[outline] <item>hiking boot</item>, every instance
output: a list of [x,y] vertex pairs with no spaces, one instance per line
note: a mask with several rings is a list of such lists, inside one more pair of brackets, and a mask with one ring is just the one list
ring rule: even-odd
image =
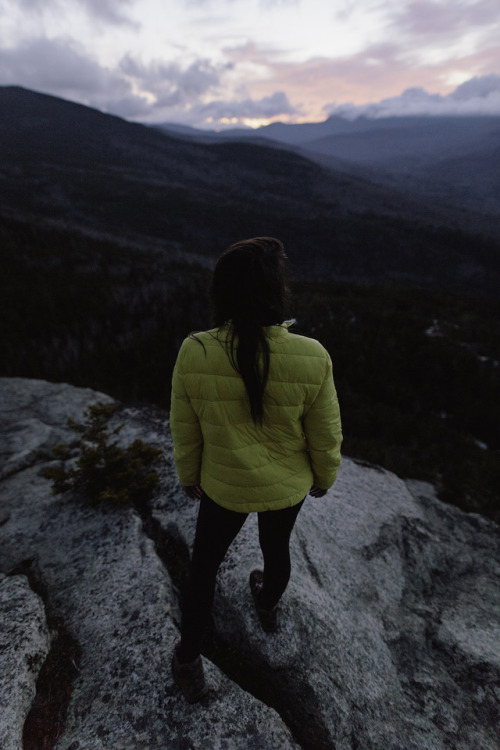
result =
[[172,672],[175,684],[179,687],[185,698],[188,703],[194,703],[200,700],[207,695],[209,689],[205,681],[203,665],[201,655],[191,662],[183,663],[179,662],[178,653],[180,646],[180,642],[175,646],[171,664]]
[[262,608],[259,604],[258,598],[263,586],[263,572],[259,570],[255,570],[251,572],[249,582],[251,591],[254,601],[256,611],[263,630],[266,632],[276,632],[279,627],[279,615],[278,604],[270,610]]

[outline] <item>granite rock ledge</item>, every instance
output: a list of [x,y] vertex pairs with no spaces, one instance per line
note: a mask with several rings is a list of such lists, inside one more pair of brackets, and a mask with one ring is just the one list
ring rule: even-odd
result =
[[[261,563],[255,518],[250,516],[221,568],[214,610],[214,628],[207,639],[205,660],[210,696],[194,708],[184,703],[170,680],[170,651],[178,636],[179,596],[194,532],[197,506],[178,489],[166,413],[148,406],[122,406],[113,418],[124,425],[120,439],[127,443],[138,437],[164,449],[160,488],[141,515],[129,508],[89,508],[69,493],[55,497],[41,471],[52,460],[50,445],[73,438],[65,423],[69,415],[78,420],[89,403],[112,401],[108,395],[33,379],[0,379],[0,509],[0,594],[0,616],[16,622],[3,643],[4,678],[24,686],[23,699],[1,688],[8,710],[0,715],[0,734],[7,749],[21,750],[20,732],[33,698],[36,674],[51,645],[42,605],[23,577],[8,574],[34,565],[53,610],[80,646],[81,659],[66,713],[66,723],[55,746],[59,750],[277,750],[300,747],[310,750],[500,750],[500,528],[482,517],[463,513],[438,501],[430,485],[400,479],[388,472],[344,458],[337,484],[324,499],[309,498],[300,514],[292,542],[293,576],[283,602],[283,627],[278,634],[268,636],[259,629],[247,585],[248,571]],[[22,594],[27,603],[19,617],[14,604]],[[30,646],[19,652],[19,639]]]

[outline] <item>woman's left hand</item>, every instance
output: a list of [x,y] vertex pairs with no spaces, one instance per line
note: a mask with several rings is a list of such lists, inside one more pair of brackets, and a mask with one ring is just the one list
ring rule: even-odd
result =
[[192,499],[201,499],[203,492],[201,485],[194,485],[188,486],[184,485],[183,488],[187,496]]
[[328,490],[326,489],[320,488],[314,485],[312,485],[314,486],[310,489],[309,494],[314,497],[322,497],[326,495]]

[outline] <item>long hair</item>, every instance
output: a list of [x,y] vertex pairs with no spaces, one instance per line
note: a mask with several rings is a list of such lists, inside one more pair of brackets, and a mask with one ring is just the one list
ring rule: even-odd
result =
[[283,245],[279,240],[269,237],[258,237],[233,244],[221,255],[215,267],[210,288],[210,299],[217,328],[230,321],[227,340],[229,356],[233,366],[243,379],[250,405],[251,416],[255,424],[263,424],[263,398],[269,372],[270,351],[263,327],[280,323],[285,319],[288,300],[288,290],[285,277],[285,267],[286,257]]

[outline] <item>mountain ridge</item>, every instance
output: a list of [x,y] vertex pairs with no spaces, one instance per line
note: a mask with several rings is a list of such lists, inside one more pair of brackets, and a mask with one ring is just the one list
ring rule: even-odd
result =
[[[352,119],[335,115],[320,123],[287,124],[275,123],[253,130],[237,129],[202,135],[203,131],[184,131],[184,137],[196,139],[256,141],[263,139],[291,148],[324,166],[330,167],[376,183],[423,195],[430,194],[433,200],[439,200],[497,216],[500,214],[500,115],[412,115],[370,118],[365,115]],[[460,181],[467,180],[467,191],[457,189],[457,172]],[[165,123],[161,128],[168,133],[170,128]],[[455,160],[456,168],[450,167],[449,160]],[[461,163],[467,161],[462,170]]]

